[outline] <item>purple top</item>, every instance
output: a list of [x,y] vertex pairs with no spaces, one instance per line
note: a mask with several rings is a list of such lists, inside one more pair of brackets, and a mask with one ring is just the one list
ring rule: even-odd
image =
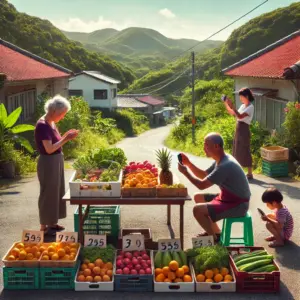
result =
[[[38,152],[43,155],[49,155],[46,151],[43,144],[42,140],[49,140],[54,144],[61,140],[61,136],[56,127],[53,129],[45,120],[39,119],[36,125],[35,132],[35,141]],[[62,148],[60,148],[51,154],[52,155],[53,154],[57,154],[62,152]]]

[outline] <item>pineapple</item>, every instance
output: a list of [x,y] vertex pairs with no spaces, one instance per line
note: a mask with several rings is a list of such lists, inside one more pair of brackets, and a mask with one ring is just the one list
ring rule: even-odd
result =
[[156,150],[156,154],[157,160],[158,165],[161,170],[159,175],[160,183],[161,184],[172,185],[173,183],[173,175],[171,171],[170,170],[172,159],[171,152],[166,149],[162,149],[160,150]]

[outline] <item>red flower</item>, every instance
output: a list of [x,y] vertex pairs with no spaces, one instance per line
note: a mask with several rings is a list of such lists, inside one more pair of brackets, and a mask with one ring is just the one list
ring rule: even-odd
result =
[[300,103],[296,103],[295,106],[295,107],[298,111],[300,108]]
[[289,112],[289,108],[284,108],[285,113],[288,113]]

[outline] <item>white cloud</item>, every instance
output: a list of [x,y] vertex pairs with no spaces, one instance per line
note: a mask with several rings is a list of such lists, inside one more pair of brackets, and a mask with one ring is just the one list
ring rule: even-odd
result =
[[133,26],[133,22],[129,21],[127,21],[122,24],[118,24],[115,22],[111,20],[104,19],[103,16],[99,16],[97,20],[92,20],[86,21],[79,18],[70,18],[66,20],[50,20],[55,26],[65,31],[88,32],[88,33],[97,30],[107,28],[114,28],[120,30],[130,26]]
[[176,16],[172,11],[166,8],[159,10],[159,12],[158,13],[163,16],[169,19],[175,18]]

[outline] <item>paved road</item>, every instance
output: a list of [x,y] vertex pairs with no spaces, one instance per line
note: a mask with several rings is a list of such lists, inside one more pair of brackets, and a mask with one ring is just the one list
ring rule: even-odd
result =
[[[261,195],[265,188],[271,185],[276,185],[284,194],[286,203],[293,212],[295,219],[295,230],[293,240],[287,247],[276,250],[270,250],[276,257],[282,269],[282,278],[281,293],[277,295],[262,294],[258,295],[223,294],[218,295],[210,294],[202,294],[201,299],[213,299],[217,297],[221,299],[300,299],[299,287],[300,283],[300,253],[299,249],[300,231],[300,208],[298,204],[300,193],[300,184],[289,181],[285,182],[267,178],[263,176],[256,176],[256,180],[251,185],[252,196],[251,203],[251,209],[253,216],[255,244],[261,246],[267,246],[263,239],[267,233],[256,211],[256,207],[264,207],[260,200]],[[16,240],[20,238],[22,229],[27,228],[33,229],[38,228],[37,201],[38,191],[38,185],[35,177],[22,180],[11,185],[6,189],[0,190],[0,226],[1,230],[0,243],[0,256],[2,257],[9,246]],[[17,299],[29,300],[42,299],[78,299],[82,298],[89,299],[99,298],[106,299],[159,299],[163,298],[168,299],[198,299],[201,295],[193,294],[159,294],[153,293],[141,294],[131,293],[125,294],[115,293],[78,293],[70,291],[34,291],[24,291],[18,292],[2,291],[2,277],[0,283],[0,300]],[[165,238],[170,235],[169,229],[166,224],[166,211],[163,207],[147,206],[126,207],[122,205],[121,209],[122,219],[122,227],[127,227],[151,228],[154,239]],[[129,160],[149,160],[155,162],[154,150],[163,146],[163,142],[171,127],[164,127],[149,131],[138,137],[125,139],[118,145],[124,149]],[[191,238],[197,234],[200,230],[192,215],[193,202],[189,202],[185,207],[185,247],[191,247]],[[177,152],[173,151],[174,155],[173,166],[175,180],[182,182],[188,186],[190,194],[197,192],[196,188],[191,185],[176,169],[176,156]],[[175,236],[179,237],[179,213],[178,209],[172,209],[172,225]],[[68,218],[61,223],[69,229],[73,229],[73,215],[74,207],[68,207]],[[210,159],[191,156],[192,161],[203,168],[208,167],[211,163]],[[66,173],[66,179],[70,178],[71,172],[69,169]],[[234,227],[234,233],[238,234],[241,229]],[[209,191],[219,191],[214,186]]]

